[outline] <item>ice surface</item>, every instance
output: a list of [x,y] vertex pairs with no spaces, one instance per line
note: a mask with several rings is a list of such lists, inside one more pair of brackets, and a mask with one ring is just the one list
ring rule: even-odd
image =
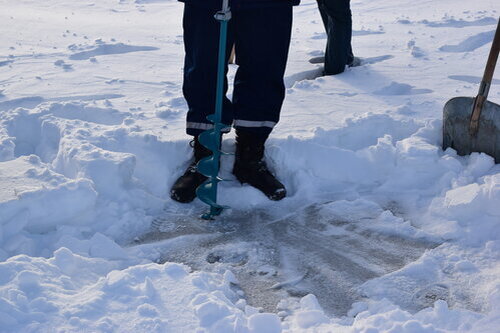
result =
[[[171,231],[155,232],[144,237],[140,242],[185,237],[189,235],[207,235],[211,238],[191,237],[191,242],[164,249],[157,261],[176,261],[186,263],[197,270],[216,271],[227,269],[234,271],[250,305],[273,311],[280,300],[287,296],[300,297],[311,293],[316,294],[324,310],[337,315],[345,315],[354,302],[363,298],[355,289],[366,281],[399,269],[421,256],[424,250],[437,246],[410,226],[406,237],[395,236],[395,229],[389,230],[388,216],[394,217],[390,212],[384,211],[374,203],[359,200],[351,202],[336,202],[308,206],[286,217],[277,217],[266,211],[233,212],[218,220],[216,225],[203,223],[195,218],[174,220],[166,214],[164,223],[173,223]],[[395,219],[393,228],[403,229],[402,221]],[[162,230],[162,221],[157,221],[157,227]]]

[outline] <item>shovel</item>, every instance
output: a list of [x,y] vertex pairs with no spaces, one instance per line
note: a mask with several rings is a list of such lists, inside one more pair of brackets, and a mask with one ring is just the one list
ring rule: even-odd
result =
[[494,157],[496,163],[500,163],[500,105],[491,102],[487,100],[488,94],[500,49],[500,23],[499,21],[496,31],[478,94],[475,98],[471,97],[454,97],[445,104],[443,112],[443,149],[450,147],[456,150],[459,155],[467,155],[473,152],[482,152]]

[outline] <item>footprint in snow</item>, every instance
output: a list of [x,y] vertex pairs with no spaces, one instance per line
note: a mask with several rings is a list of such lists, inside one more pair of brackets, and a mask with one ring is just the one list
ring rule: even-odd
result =
[[[468,83],[475,84],[479,84],[483,78],[474,76],[466,75],[451,75],[447,77],[453,80],[462,81]],[[500,80],[498,79],[493,79],[491,83],[496,85],[500,84]]]
[[67,102],[76,101],[80,102],[85,101],[95,101],[112,99],[121,98],[125,95],[115,94],[101,94],[99,95],[81,95],[60,97],[48,98],[44,98],[40,96],[33,96],[14,99],[0,102],[0,111],[4,111],[13,109],[17,108],[21,108],[32,109],[44,102]]
[[317,68],[315,69],[306,71],[293,74],[289,76],[285,77],[285,80],[284,78],[286,88],[292,88],[296,83],[307,80],[313,80],[323,75],[323,68]]
[[175,111],[167,107],[168,108],[160,107],[162,108],[159,108],[155,111],[155,115],[159,118],[163,119],[167,119],[171,120],[176,119],[181,115],[181,112],[177,111]]
[[392,81],[389,85],[382,88],[373,92],[376,95],[390,96],[395,95],[412,95],[432,93],[434,91],[430,89],[416,89],[412,86],[408,84],[400,83]]
[[118,54],[122,54],[134,52],[149,51],[154,51],[159,49],[157,47],[145,46],[139,46],[127,45],[122,43],[112,44],[108,44],[102,43],[90,50],[75,53],[70,56],[69,59],[74,60],[87,60],[96,56],[109,55]]
[[[323,76],[323,67],[319,67],[315,69],[297,73],[288,76],[284,79],[286,88],[293,88],[298,82],[297,88],[318,88],[306,82],[301,81],[314,80],[322,76]],[[373,64],[394,58],[394,56],[390,55],[383,55],[379,56],[364,58],[360,58],[360,66],[368,65]],[[320,51],[315,51],[308,53],[311,55],[316,55],[315,57],[309,60],[312,63],[316,63],[320,64],[324,62],[324,59],[321,60],[322,56],[324,53]]]
[[485,32],[474,35],[455,45],[445,45],[440,47],[439,50],[443,52],[459,53],[464,52],[470,52],[475,50],[489,43],[493,40],[493,35],[494,37],[495,30]]
[[361,65],[373,64],[394,58],[394,56],[390,55],[381,55],[383,56],[378,56],[365,58],[361,58]]
[[0,67],[6,66],[14,62],[12,61],[14,60],[7,60],[5,61],[0,61]]
[[475,26],[480,26],[493,25],[497,24],[497,19],[493,17],[486,17],[471,21],[467,21],[462,19],[458,20],[454,19],[449,19],[442,21],[434,21],[423,20],[419,22],[429,27],[446,27],[461,28]]
[[58,60],[54,62],[54,64],[55,66],[60,67],[65,71],[73,71],[73,69],[72,64],[68,64],[63,61],[65,60]]
[[315,32],[313,36],[312,35],[311,39],[318,40],[327,39],[327,37],[326,33],[322,32],[321,33]]
[[[352,32],[352,36],[364,36],[368,35],[385,34],[385,32],[381,30],[373,31],[375,30],[371,30],[367,29],[369,30],[353,30]],[[327,34],[322,32],[320,33],[316,32],[311,38],[311,39],[316,40],[320,40],[327,39]]]
[[156,116],[163,119],[175,119],[184,114],[183,111],[187,109],[187,103],[183,97],[176,97],[166,101],[161,101],[155,104],[156,111],[155,112]]
[[375,31],[371,30],[367,29],[369,30],[353,30],[352,32],[352,36],[361,36],[370,35],[381,34],[385,34],[385,32],[381,30]]
[[462,28],[466,27],[479,26],[494,25],[497,23],[497,19],[493,17],[483,17],[485,18],[477,19],[472,21],[468,21],[461,19],[457,20],[452,18],[440,21],[435,21],[423,20],[416,22],[417,21],[412,21],[407,18],[398,19],[396,22],[400,24],[406,25],[417,24],[423,24],[428,27],[439,28],[443,27],[448,28]]

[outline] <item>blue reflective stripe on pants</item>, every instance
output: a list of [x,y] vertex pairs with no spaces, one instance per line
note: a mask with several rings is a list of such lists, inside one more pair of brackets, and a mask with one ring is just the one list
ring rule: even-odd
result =
[[[231,47],[235,43],[238,67],[234,82],[233,101],[224,98],[222,122],[229,125],[236,119],[244,121],[244,124],[264,124],[277,123],[285,94],[283,78],[287,60],[291,33],[292,17],[292,5],[280,7],[247,9],[233,12],[233,18],[229,22],[227,58]],[[183,90],[188,106],[187,123],[208,123],[206,116],[213,113],[215,108],[216,76],[219,31],[220,25],[213,17],[214,13],[202,7],[186,4],[183,19],[185,52],[184,81]],[[241,127],[245,131],[250,131],[267,136],[272,130],[271,126]],[[198,135],[203,130],[187,126],[187,134]],[[224,90],[227,91],[227,79]]]

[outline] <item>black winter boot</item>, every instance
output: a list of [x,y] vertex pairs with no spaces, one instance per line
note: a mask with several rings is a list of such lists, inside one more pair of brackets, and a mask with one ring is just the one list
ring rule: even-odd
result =
[[203,182],[207,180],[207,177],[197,172],[196,166],[199,161],[204,158],[212,155],[211,151],[199,143],[197,136],[191,143],[193,148],[194,156],[194,161],[189,166],[183,175],[178,178],[171,189],[170,195],[173,200],[183,203],[188,203],[194,200],[196,196],[196,190]]
[[283,184],[277,180],[275,176],[269,171],[265,162],[263,159],[264,155],[264,146],[265,140],[257,136],[239,131],[237,131],[235,160],[233,173],[241,183],[247,183],[263,192],[269,199],[277,201],[283,199],[286,195],[286,190]]

